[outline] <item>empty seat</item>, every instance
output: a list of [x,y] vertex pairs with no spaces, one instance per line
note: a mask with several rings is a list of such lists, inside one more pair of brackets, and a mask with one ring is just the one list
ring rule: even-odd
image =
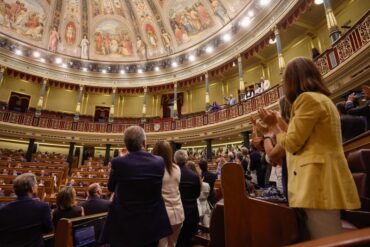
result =
[[348,156],[348,163],[356,184],[358,191],[360,197],[370,198],[370,179],[369,175],[370,165],[370,149],[362,149],[350,153]]

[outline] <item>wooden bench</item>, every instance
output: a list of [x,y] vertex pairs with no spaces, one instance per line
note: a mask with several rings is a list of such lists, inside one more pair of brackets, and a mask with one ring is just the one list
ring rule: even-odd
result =
[[227,247],[242,246],[279,246],[291,244],[299,242],[300,238],[298,223],[295,213],[293,209],[283,205],[260,200],[248,196],[246,189],[243,168],[239,165],[231,163],[227,163],[222,168],[221,176],[224,201],[224,216],[225,238],[225,244]]

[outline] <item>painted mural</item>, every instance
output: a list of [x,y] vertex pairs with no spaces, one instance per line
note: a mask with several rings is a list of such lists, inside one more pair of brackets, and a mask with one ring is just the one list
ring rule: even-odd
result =
[[50,51],[84,59],[88,59],[120,61],[131,61],[139,59],[150,59],[172,54],[196,44],[221,28],[225,25],[248,4],[251,0],[0,0],[0,31],[16,38]]
[[95,54],[104,56],[110,58],[130,57],[134,55],[134,48],[133,43],[125,26],[119,22],[115,20],[106,20],[101,23],[95,28],[94,33],[94,50]]
[[205,31],[214,25],[214,22],[210,14],[201,1],[176,0],[169,11],[170,23],[172,29],[174,33],[176,40],[180,44],[188,42],[192,39],[196,39],[197,35]]
[[36,1],[30,0],[0,0],[0,26],[10,30],[11,32],[15,32],[20,35],[28,38],[32,40],[37,41],[41,40],[44,32],[45,14],[43,9]]
[[91,5],[92,3],[93,16],[104,15],[120,15],[124,17],[124,12],[122,4],[120,0],[88,0],[92,2]]

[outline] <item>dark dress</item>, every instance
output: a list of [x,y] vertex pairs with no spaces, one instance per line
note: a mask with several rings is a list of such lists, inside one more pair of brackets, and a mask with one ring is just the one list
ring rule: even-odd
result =
[[177,242],[177,246],[182,247],[191,247],[191,240],[197,231],[199,220],[199,213],[197,203],[197,199],[200,195],[200,191],[201,187],[200,180],[197,174],[192,171],[184,166],[180,167],[181,172],[181,176],[179,188],[182,202],[184,210],[185,219]]
[[118,157],[112,160],[112,167],[108,183],[108,189],[116,194],[115,195],[109,209],[107,218],[103,233],[101,242],[108,243],[112,246],[141,246],[156,245],[159,239],[171,234],[172,230],[162,196],[162,181],[165,169],[163,158],[151,154],[143,150],[134,152],[130,152],[123,157]]
[[217,178],[217,175],[211,172],[207,171],[206,171],[202,173],[204,180],[202,180],[210,185],[210,192],[208,197],[208,201],[213,205],[217,202],[216,201],[214,190],[214,184]]
[[55,228],[55,230],[60,219],[65,218],[73,218],[82,216],[82,207],[80,206],[74,206],[63,210],[59,208],[54,209],[53,212],[53,223]]
[[15,201],[10,203],[0,208],[0,246],[4,247],[11,246],[44,246],[42,235],[48,233],[52,232],[53,228],[51,218],[51,213],[48,204],[29,197],[20,197]]

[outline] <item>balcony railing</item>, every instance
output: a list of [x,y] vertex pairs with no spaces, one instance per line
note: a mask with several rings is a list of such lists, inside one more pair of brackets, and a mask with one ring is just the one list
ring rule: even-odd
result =
[[370,42],[370,11],[367,11],[365,15],[348,31],[338,40],[334,43],[332,47],[328,49],[322,54],[317,58],[315,62],[320,71],[323,76],[327,74],[338,66],[343,63],[355,54]]
[[[240,116],[249,114],[261,107],[266,107],[275,103],[282,95],[282,86],[275,86],[269,90],[246,101],[237,104],[231,107],[227,107],[216,112],[212,112],[208,113],[204,112],[194,116],[186,117],[179,119],[157,119],[151,123],[142,124],[141,126],[145,129],[146,132],[154,132],[180,130],[205,126],[229,120]],[[70,119],[58,119],[46,116],[36,117],[33,115],[1,110],[0,113],[0,121],[23,125],[52,129],[57,129],[71,131],[110,133],[123,133],[124,130],[133,124],[119,123],[99,123],[84,121],[75,122]],[[137,122],[141,122],[139,118]]]

